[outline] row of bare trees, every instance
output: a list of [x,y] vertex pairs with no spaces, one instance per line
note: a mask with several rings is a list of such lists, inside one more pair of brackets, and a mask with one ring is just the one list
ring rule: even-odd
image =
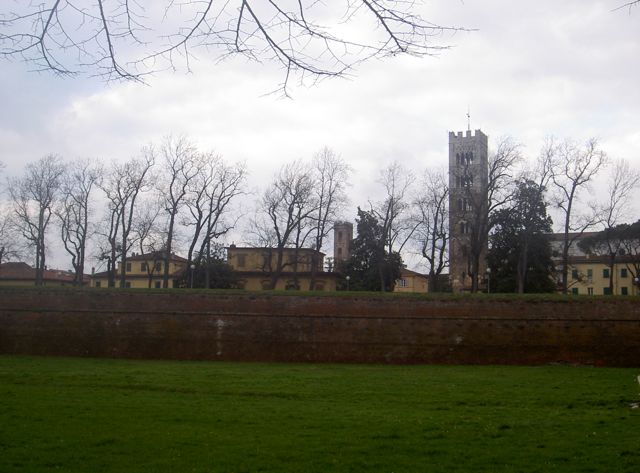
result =
[[[46,261],[47,236],[52,223],[57,227],[62,245],[70,257],[77,284],[83,280],[89,240],[93,240],[97,259],[105,264],[110,286],[125,286],[125,273],[116,267],[125,268],[129,255],[137,248],[143,253],[151,253],[164,265],[148,264],[149,285],[158,267],[162,267],[163,286],[167,288],[169,277],[169,260],[173,252],[178,225],[185,230],[189,241],[188,262],[209,258],[211,243],[234,227],[234,221],[228,218],[234,199],[243,193],[247,172],[244,164],[231,164],[215,154],[199,152],[186,138],[167,137],[159,147],[149,146],[142,149],[139,155],[123,162],[114,162],[107,166],[95,161],[78,161],[66,163],[58,156],[50,155],[27,165],[23,175],[8,180],[9,211],[3,211],[1,225],[0,261],[35,255],[36,284],[42,284]],[[20,248],[12,244],[17,234],[23,243]],[[104,209],[101,218],[95,208],[103,205]]]
[[[46,236],[52,220],[56,224],[63,247],[70,257],[77,281],[82,281],[89,243],[91,238],[97,259],[105,265],[111,286],[125,286],[125,275],[115,268],[124,268],[133,251],[154,255],[154,264],[147,264],[148,281],[161,276],[165,288],[170,281],[169,260],[176,247],[186,250],[188,263],[209,267],[220,240],[236,227],[243,212],[237,207],[246,191],[247,166],[230,163],[214,153],[199,151],[188,139],[168,137],[158,146],[145,146],[137,157],[105,166],[95,160],[66,163],[52,154],[26,166],[23,176],[7,180],[12,217],[0,220],[0,261],[17,258],[20,251],[11,235],[18,234],[34,256],[37,279],[41,283],[46,260]],[[532,169],[523,169],[522,147],[512,139],[502,139],[490,154],[484,194],[468,192],[464,205],[468,215],[470,240],[468,274],[478,276],[484,248],[495,224],[493,216],[512,202],[518,183],[525,179],[535,184],[539,194],[553,210],[563,235],[561,279],[564,291],[568,286],[568,263],[571,249],[587,230],[613,228],[631,217],[627,211],[640,177],[626,161],[614,161],[605,200],[588,199],[593,181],[609,160],[594,139],[581,146],[569,141],[547,140]],[[284,165],[260,194],[253,217],[249,221],[245,242],[270,249],[273,255],[264,262],[273,288],[287,265],[296,273],[300,258],[285,259],[285,248],[323,250],[334,222],[342,216],[348,202],[347,195],[352,168],[339,156],[326,147],[308,161],[298,160]],[[419,254],[428,273],[429,289],[437,292],[440,277],[448,267],[449,235],[449,187],[446,170],[427,169],[422,177],[394,162],[379,172],[380,199],[368,201],[369,212],[381,226],[381,236],[375,251],[382,255],[397,252]],[[527,242],[531,235],[523,223],[518,261],[518,288],[522,291],[527,273]],[[321,270],[319,261],[311,261],[311,288],[315,287],[316,273]],[[102,214],[94,210],[104,205]],[[208,270],[205,283],[209,287]]]

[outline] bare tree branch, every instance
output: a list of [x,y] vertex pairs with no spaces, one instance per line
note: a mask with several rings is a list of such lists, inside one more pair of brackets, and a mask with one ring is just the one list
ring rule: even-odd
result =
[[[439,26],[418,16],[416,3],[402,0],[342,0],[337,4],[327,4],[313,0],[248,0],[215,2],[211,0],[161,1],[142,6],[134,0],[98,0],[91,2],[76,0],[44,0],[37,2],[0,7],[0,56],[24,60],[40,71],[48,70],[63,76],[86,73],[116,80],[145,81],[147,75],[163,70],[190,70],[191,59],[199,50],[217,59],[238,55],[257,61],[271,61],[280,65],[285,76],[280,88],[286,95],[289,79],[296,77],[303,81],[346,75],[362,61],[402,54],[417,56],[433,55],[449,46],[438,43],[437,37],[448,31],[452,33],[465,29]],[[347,33],[344,23],[364,24],[366,29],[355,28]]]

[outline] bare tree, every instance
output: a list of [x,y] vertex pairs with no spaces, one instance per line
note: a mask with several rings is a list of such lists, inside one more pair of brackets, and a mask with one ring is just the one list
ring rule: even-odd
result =
[[314,180],[310,168],[301,161],[296,161],[282,167],[272,183],[267,188],[263,194],[257,216],[253,223],[254,232],[262,246],[268,248],[270,253],[265,259],[264,271],[270,275],[270,288],[274,289],[286,265],[290,264],[297,265],[297,255],[294,256],[294,261],[284,261],[284,249],[288,247],[299,249],[304,244],[309,233],[309,225],[311,216],[315,214],[318,205],[314,193]]
[[[43,2],[8,5],[0,9],[0,55],[10,58],[19,58],[35,65],[36,71],[48,70],[60,75],[74,75],[86,72],[108,78],[141,81],[156,70],[190,68],[195,50],[202,50],[218,58],[239,55],[257,61],[274,61],[284,69],[283,91],[292,76],[319,78],[344,75],[363,60],[406,54],[414,56],[432,55],[447,47],[433,42],[445,29],[457,32],[458,28],[441,27],[418,16],[416,3],[397,0],[344,0],[338,5],[309,0],[287,1],[242,0],[233,3],[208,0],[178,2],[167,0],[146,5],[126,0],[86,2],[78,0],[51,0]],[[366,25],[365,29],[355,28],[350,35],[345,32],[344,23]]]
[[109,286],[115,285],[115,263],[118,256],[120,261],[120,287],[126,287],[126,265],[127,253],[134,243],[130,238],[138,196],[150,188],[150,171],[154,163],[154,152],[152,148],[148,147],[142,149],[141,157],[131,159],[124,163],[113,163],[101,186],[108,200],[108,226],[109,254],[107,258],[109,266]]
[[106,261],[109,287],[115,287],[116,269],[116,263],[119,259],[122,248],[119,244],[118,239],[118,235],[120,224],[120,216],[122,212],[122,208],[117,197],[116,191],[110,187],[117,183],[113,181],[101,188],[107,196],[107,211],[101,223],[96,227],[96,234],[104,238],[97,242],[97,259],[100,261]]
[[624,223],[632,215],[633,193],[640,182],[640,173],[631,167],[627,161],[620,159],[615,162],[609,178],[607,191],[608,200],[599,209],[599,220],[603,230],[598,234],[579,242],[580,248],[594,255],[606,257],[609,268],[609,293],[614,295],[614,268],[620,254],[626,253],[625,245],[627,241]]
[[[395,161],[382,170],[378,182],[384,187],[384,199],[374,204],[370,202],[371,213],[377,220],[381,228],[381,237],[377,248],[379,261],[385,260],[385,255],[390,255],[395,251],[399,253],[411,237],[415,229],[415,225],[409,217],[408,211],[411,205],[407,200],[410,189],[415,180],[413,175],[406,169]],[[378,270],[382,291],[386,287],[383,267],[379,265]],[[398,248],[394,250],[394,245],[398,242]]]
[[133,238],[137,243],[141,255],[147,255],[147,260],[142,262],[143,268],[147,275],[148,288],[151,288],[154,276],[161,273],[162,264],[165,260],[166,252],[166,233],[159,229],[158,220],[161,210],[161,202],[151,200],[144,203],[138,212],[134,220],[132,232]]
[[486,251],[488,243],[488,235],[493,225],[491,217],[494,213],[512,199],[514,191],[514,171],[516,164],[521,161],[520,144],[508,137],[501,139],[496,150],[488,157],[488,169],[486,174],[474,177],[472,162],[465,162],[463,167],[461,176],[457,176],[460,180],[464,189],[462,205],[463,214],[468,225],[469,241],[467,264],[467,273],[471,279],[471,292],[477,292],[479,283],[481,263],[482,258]]
[[35,252],[36,285],[42,285],[46,259],[46,234],[55,202],[59,195],[59,190],[62,177],[65,171],[65,167],[60,157],[53,155],[47,155],[36,162],[27,164],[24,177],[10,180],[9,190],[14,212],[14,220],[19,232],[32,247]]
[[613,10],[628,9],[630,13],[632,9],[632,8],[639,5],[640,4],[640,0],[635,0],[631,1],[628,1],[621,4]]
[[323,249],[324,242],[339,214],[344,207],[347,201],[346,189],[351,171],[350,166],[330,148],[325,147],[314,156],[312,164],[312,176],[315,183],[313,190],[317,204],[315,211],[311,216],[312,224],[312,247],[317,253],[312,254],[310,283],[309,290],[315,290],[316,277],[319,266],[319,252]]
[[[0,265],[4,262],[18,257],[20,253],[17,245],[13,222],[12,222],[9,210],[5,208],[4,204],[0,199]],[[0,162],[0,172],[5,168],[4,163]],[[2,192],[0,192],[0,196],[2,196]]]
[[551,178],[555,190],[553,202],[560,211],[563,219],[562,270],[562,291],[566,294],[568,285],[568,261],[570,248],[585,231],[598,223],[599,217],[596,211],[588,213],[577,213],[576,209],[581,191],[588,189],[590,183],[607,161],[606,154],[599,148],[596,139],[590,139],[582,148],[569,141],[565,141],[556,147]]
[[235,164],[226,163],[222,157],[211,153],[199,154],[198,163],[199,172],[191,182],[185,202],[190,215],[183,223],[193,228],[187,257],[189,269],[195,260],[196,247],[197,251],[197,263],[205,265],[205,287],[209,287],[211,281],[210,266],[212,254],[217,251],[215,240],[228,233],[237,224],[237,218],[229,218],[230,210],[237,197],[243,194],[247,173],[245,163]]
[[166,242],[163,271],[163,287],[168,288],[169,272],[169,262],[173,249],[173,244],[176,220],[178,213],[183,205],[191,182],[198,173],[197,150],[185,137],[176,138],[167,137],[160,149],[162,164],[160,183],[158,187],[162,201],[163,209],[167,216],[167,222],[165,244]]
[[448,265],[448,244],[449,240],[448,221],[448,209],[449,191],[446,174],[442,171],[436,171],[427,169],[418,188],[419,189],[413,200],[411,219],[415,229],[411,239],[417,246],[420,253],[428,263],[428,292],[435,292],[441,289],[438,285],[438,277]]
[[16,229],[10,215],[4,208],[0,208],[0,264],[18,258],[21,254],[14,229]]
[[70,164],[62,182],[62,196],[60,202],[55,211],[59,221],[61,238],[66,251],[71,257],[74,274],[74,285],[83,285],[86,246],[89,233],[90,198],[95,186],[99,184],[103,171],[102,167],[87,160]]
[[371,204],[372,213],[377,219],[383,230],[383,249],[390,254],[394,249],[394,244],[398,244],[396,251],[401,252],[412,233],[414,227],[408,217],[408,211],[411,205],[407,200],[411,187],[415,180],[414,175],[396,161],[382,170],[378,182],[384,187],[384,199],[376,204]]

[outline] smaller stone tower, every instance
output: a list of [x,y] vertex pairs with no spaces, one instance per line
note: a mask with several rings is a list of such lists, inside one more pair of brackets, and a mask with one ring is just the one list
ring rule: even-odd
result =
[[334,262],[337,263],[347,260],[350,256],[352,239],[353,239],[353,224],[349,222],[341,222],[339,221],[334,224]]

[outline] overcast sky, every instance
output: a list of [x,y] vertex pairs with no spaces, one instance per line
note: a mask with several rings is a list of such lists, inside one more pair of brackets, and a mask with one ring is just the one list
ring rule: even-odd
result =
[[[508,134],[523,143],[526,156],[535,157],[544,138],[550,135],[582,141],[596,136],[609,155],[640,165],[640,8],[613,11],[623,0],[539,0],[526,2],[509,0],[431,0],[420,9],[423,16],[434,23],[476,29],[436,38],[439,43],[454,46],[435,57],[418,58],[402,57],[372,61],[360,67],[353,78],[326,80],[313,87],[292,87],[290,100],[267,94],[282,81],[282,71],[272,65],[263,65],[239,59],[214,64],[201,55],[191,74],[165,72],[151,78],[148,86],[134,83],[105,83],[97,79],[62,79],[49,74],[29,72],[29,64],[1,62],[0,160],[7,164],[6,174],[18,174],[26,162],[37,160],[47,153],[57,153],[68,159],[91,156],[105,160],[130,158],[145,144],[170,133],[187,135],[203,149],[213,149],[230,160],[246,161],[251,172],[250,185],[257,189],[285,162],[310,156],[326,144],[353,165],[352,208],[344,217],[355,218],[355,207],[376,196],[376,180],[380,169],[395,160],[418,173],[427,167],[446,166],[448,131],[466,130],[468,107],[471,113],[471,129],[481,128],[493,142]],[[71,266],[56,258],[58,266]]]

